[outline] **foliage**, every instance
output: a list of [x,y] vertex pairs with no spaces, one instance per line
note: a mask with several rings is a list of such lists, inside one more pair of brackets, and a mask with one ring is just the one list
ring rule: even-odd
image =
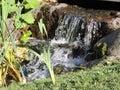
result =
[[[27,84],[21,85],[13,84],[7,88],[2,88],[2,90],[119,90],[120,88],[120,59],[115,59],[117,60],[107,60],[103,61],[97,65],[92,67],[91,69],[87,68],[78,70],[77,72],[70,72],[63,75],[56,76],[56,83],[55,85],[51,84],[51,79],[44,79],[36,81],[25,83]],[[109,62],[111,63],[106,63]]]
[[[21,58],[21,53],[24,54],[26,54],[26,53],[19,52],[19,49],[22,50],[16,46],[16,41],[15,32],[13,31],[11,32],[6,25],[6,23],[8,16],[16,17],[14,25],[16,26],[16,29],[14,30],[18,30],[22,28],[26,27],[26,25],[34,23],[35,20],[34,19],[32,14],[32,10],[27,12],[23,14],[22,12],[23,8],[30,9],[28,8],[32,9],[38,6],[39,4],[37,0],[33,2],[33,0],[29,1],[31,0],[22,0],[24,1],[20,3],[19,0],[1,0],[0,3],[0,34],[0,75],[1,73],[0,79],[0,83],[4,86],[6,86],[7,85],[6,80],[7,76],[11,76],[14,80],[21,82],[23,81],[21,76],[18,70],[19,65],[19,61],[27,58],[27,56],[25,55],[22,57]],[[29,32],[28,30],[26,33],[25,32],[21,38],[21,42],[22,41],[26,43],[27,42],[29,37],[31,34],[30,30]],[[26,51],[27,50],[23,51],[26,52]],[[19,2],[16,2],[17,1]]]
[[38,6],[39,6],[40,3],[39,0],[24,0],[25,4],[26,2],[25,7],[26,9],[35,8]]
[[[2,3],[6,2],[7,7],[5,8],[4,6],[3,10],[4,9],[3,13],[4,12],[8,11],[8,15],[9,14],[14,17],[16,18],[15,21],[14,25],[15,25],[17,29],[20,29],[25,27],[29,24],[35,23],[33,22],[35,21],[34,18],[32,14],[32,10],[39,6],[40,5],[40,1],[38,0],[23,0],[20,4],[19,0],[18,1],[16,4],[16,2],[17,0],[8,0],[10,1],[5,0],[7,1],[3,0]],[[29,10],[27,11],[29,12],[22,13],[23,9],[31,9]]]
[[36,52],[32,50],[29,51],[31,52],[37,56],[42,60],[44,61],[50,73],[52,80],[53,84],[55,84],[55,78],[54,74],[53,67],[51,64],[50,59],[50,47],[47,48],[43,47],[43,55],[41,55]]
[[[33,50],[30,50],[30,52],[31,52],[40,58],[40,59],[44,61],[49,70],[52,80],[53,84],[55,84],[55,79],[53,67],[50,61],[52,61],[50,59],[51,55],[50,50],[50,45],[48,45],[48,47],[43,46],[43,55],[38,54],[38,53]],[[38,21],[39,29],[42,37],[43,39],[43,35],[45,32],[46,36],[47,34],[48,36],[47,31],[43,22],[42,23],[42,19],[40,19],[39,23]]]
[[[22,78],[18,71],[16,67],[17,63],[16,59],[15,57],[17,53],[16,52],[16,48],[15,41],[13,37],[13,35],[8,29],[6,25],[6,20],[7,22],[8,14],[12,11],[8,10],[12,8],[10,8],[13,3],[11,0],[2,0],[1,9],[2,9],[1,11],[1,15],[0,20],[1,18],[0,33],[1,37],[0,38],[2,38],[1,43],[0,41],[1,46],[0,51],[0,61],[1,61],[0,65],[1,63],[0,67],[1,79],[0,79],[3,86],[4,86],[8,85],[6,83],[6,77],[9,75],[17,81],[22,82]],[[14,51],[14,55],[13,53]]]
[[15,3],[15,0],[8,0],[10,1],[6,1],[9,5],[8,10],[9,8],[8,13],[8,14],[15,13],[13,12],[18,12],[19,8]]
[[48,34],[45,26],[41,18],[40,21],[38,23],[39,28],[41,35],[42,40],[43,38],[44,33],[48,38]]
[[34,17],[33,17],[31,12],[29,12],[27,13],[18,15],[15,20],[15,27],[19,29],[24,28],[28,25],[34,23],[35,19],[34,21]]
[[[26,27],[29,23],[30,24],[34,23],[35,19],[34,21],[34,18],[32,14],[32,10],[39,6],[40,4],[38,0],[23,0],[23,2],[21,3],[18,2],[18,7],[16,8],[19,8],[18,12],[16,12],[17,15],[15,20],[15,24],[16,28],[19,28],[17,29],[21,28],[20,29]],[[33,9],[31,10],[27,10],[29,11],[24,13],[20,12],[24,9]]]
[[32,33],[29,29],[27,32],[23,33],[22,38],[21,36],[20,41],[25,43],[29,41],[28,40],[30,36]]

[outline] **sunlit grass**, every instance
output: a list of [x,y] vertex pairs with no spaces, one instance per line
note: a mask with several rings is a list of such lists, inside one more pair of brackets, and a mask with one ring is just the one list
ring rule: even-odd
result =
[[103,61],[97,65],[96,65],[91,68],[81,69],[76,72],[71,72],[61,75],[56,76],[56,84],[53,85],[51,82],[52,82],[50,78],[46,79],[39,80],[31,82],[25,83],[27,84],[21,85],[13,84],[7,88],[1,89],[4,90],[119,90],[120,88],[120,59],[115,59],[117,60],[107,60]]

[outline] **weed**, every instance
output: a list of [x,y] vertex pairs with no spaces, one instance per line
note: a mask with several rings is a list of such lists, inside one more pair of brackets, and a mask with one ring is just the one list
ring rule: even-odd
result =
[[[17,17],[16,18],[14,23],[15,27],[15,30],[18,30],[25,27],[26,25],[34,23],[34,19],[32,15],[32,11],[35,7],[39,6],[38,0],[23,0],[23,2],[22,3],[18,2],[16,4],[16,0],[1,0],[0,3],[0,22],[1,20],[0,25],[0,72],[1,76],[0,78],[0,82],[3,86],[7,86],[6,80],[7,78],[7,76],[11,76],[14,80],[21,82],[23,81],[21,76],[18,70],[19,64],[19,62],[18,61],[22,58],[17,54],[19,54],[17,50],[16,40],[15,33],[16,35],[15,31],[10,31],[7,26],[6,23],[7,19],[9,15]],[[31,32],[27,31],[29,32],[25,33],[21,39],[23,42],[27,42],[29,37],[31,34]],[[32,10],[26,13],[22,14],[21,12],[23,8],[24,7],[28,9],[32,9]]]
[[[52,80],[53,84],[55,84],[55,79],[53,67],[50,61],[51,61],[50,58],[51,57],[50,50],[50,45],[48,45],[48,47],[43,46],[42,49],[43,47],[43,55],[41,55],[36,52],[32,50],[29,51],[33,53],[34,53],[34,54],[40,58],[40,59],[44,61],[49,70]],[[47,31],[43,22],[42,23],[42,19],[41,18],[39,23],[38,21],[39,29],[41,34],[42,40],[43,38],[44,32],[47,36],[48,35],[47,32]]]
[[[7,85],[6,80],[7,75],[9,75],[17,81],[22,82],[22,78],[18,71],[16,67],[16,64],[12,63],[15,62],[17,63],[15,57],[15,55],[17,55],[16,51],[16,47],[14,37],[13,37],[11,32],[9,30],[6,25],[6,23],[8,16],[9,12],[9,8],[11,4],[11,0],[10,1],[8,0],[4,1],[6,0],[2,0],[2,4],[1,6],[2,10],[1,10],[2,12],[0,13],[2,13],[0,18],[1,18],[0,34],[1,36],[2,42],[0,44],[1,44],[0,55],[1,64],[0,68],[1,72],[0,70],[1,74],[1,82],[3,86],[6,86]],[[14,55],[13,53],[14,51]]]

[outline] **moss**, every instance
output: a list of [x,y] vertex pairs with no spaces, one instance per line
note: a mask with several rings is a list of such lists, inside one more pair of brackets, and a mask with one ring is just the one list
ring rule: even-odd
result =
[[106,55],[107,49],[107,44],[105,43],[100,43],[100,42],[96,44],[94,48],[95,54],[96,54],[96,58],[100,58]]
[[107,48],[107,44],[105,43],[103,43],[102,50],[102,55],[104,56],[106,54]]
[[58,65],[57,64],[54,68],[54,72],[55,74],[59,74],[64,70],[64,66]]

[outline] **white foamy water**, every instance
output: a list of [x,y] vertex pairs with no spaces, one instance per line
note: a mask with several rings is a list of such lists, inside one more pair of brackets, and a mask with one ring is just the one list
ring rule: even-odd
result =
[[54,40],[56,39],[51,40],[50,45],[53,46],[59,45],[62,44],[68,44],[68,40],[67,42],[65,38],[61,38],[57,40]]
[[80,56],[73,58],[72,51],[70,48],[56,48],[55,47],[54,52],[51,58],[51,61],[53,65],[54,66],[59,65],[57,64],[67,67],[71,67],[69,68],[73,67],[77,67],[76,66],[81,64],[84,63],[84,60],[82,56],[80,58]]

